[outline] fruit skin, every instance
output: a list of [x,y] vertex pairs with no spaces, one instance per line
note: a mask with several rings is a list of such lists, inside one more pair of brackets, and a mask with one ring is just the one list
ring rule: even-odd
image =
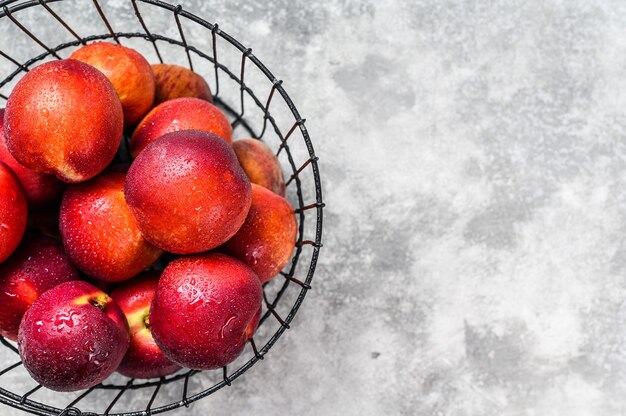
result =
[[220,245],[232,237],[243,223],[251,203],[251,188],[249,180],[240,166],[230,145],[215,135],[199,131],[188,130],[167,134],[152,142],[137,158],[129,169],[125,186],[126,200],[145,238],[154,245],[166,251],[177,254],[189,254],[207,251]]
[[243,138],[233,142],[233,148],[242,167],[252,183],[262,186],[281,196],[285,197],[285,183],[283,174],[277,158],[270,148],[261,141],[250,138]]
[[97,175],[111,162],[117,151],[123,133],[123,112],[118,96],[109,80],[99,71],[92,66],[70,59],[45,63],[31,70],[18,82],[8,100],[4,118],[4,133],[8,150],[21,165],[40,173],[53,174],[65,182],[72,183],[84,181]]
[[203,77],[187,68],[181,66],[169,64],[153,64],[152,69],[155,77],[156,91],[155,104],[159,104],[165,101],[185,97],[193,97],[213,102],[213,97],[209,85]]
[[146,117],[139,124],[131,137],[130,146],[131,157],[135,158],[147,145],[166,133],[184,130],[198,130],[212,133],[220,137],[230,144],[232,143],[232,128],[227,118],[217,107],[205,100],[187,97],[170,100],[162,103],[150,111]]
[[144,273],[116,288],[110,295],[116,302],[126,317],[130,328],[130,344],[125,356],[117,371],[123,375],[133,378],[154,378],[176,373],[181,367],[171,362],[162,352],[154,340],[152,336],[148,318],[151,304],[158,284],[160,273],[152,271]]
[[89,388],[101,382],[114,372],[122,360],[129,344],[128,324],[121,310],[109,296],[90,284],[80,281],[73,281],[61,284],[47,291],[31,305],[21,322],[18,335],[18,347],[24,366],[37,382],[50,389],[57,391],[74,391]]
[[262,289],[259,279],[249,267],[234,258],[218,253],[209,253],[201,255],[179,258],[168,265],[161,276],[150,312],[150,320],[154,339],[168,358],[182,366],[194,369],[213,369],[222,367],[233,361],[243,350],[245,344],[253,335],[259,322],[262,296]]
[[80,275],[63,251],[61,245],[50,238],[39,234],[26,235],[21,244],[12,256],[5,262],[0,265],[0,327],[0,335],[9,339],[16,341],[20,322],[25,312],[36,299],[44,292],[62,283],[79,279]]
[[0,109],[0,161],[8,165],[18,178],[25,192],[28,203],[32,205],[43,206],[59,200],[65,188],[65,184],[53,175],[49,175],[36,172],[20,164],[10,153],[6,145],[3,132],[4,109]]
[[123,108],[124,118],[125,127],[136,125],[141,119],[153,106],[155,95],[155,78],[151,66],[143,56],[133,49],[121,45],[105,42],[97,42],[83,46],[72,53],[69,58],[81,61],[98,69],[111,81],[119,97]]
[[18,246],[26,228],[28,213],[28,208],[25,194],[21,185],[17,177],[7,165],[0,161],[0,263],[6,260]]
[[297,223],[292,206],[286,199],[256,184],[252,184],[252,203],[245,222],[236,234],[227,242],[221,248],[224,252],[246,263],[258,276],[263,284],[278,274],[291,258],[295,247],[297,232]]
[[61,237],[67,254],[77,267],[91,277],[108,282],[118,282],[126,280],[136,275],[157,261],[163,252],[145,240],[124,198],[124,187],[126,175],[122,173],[105,173],[87,182],[70,186],[63,197],[59,218]]

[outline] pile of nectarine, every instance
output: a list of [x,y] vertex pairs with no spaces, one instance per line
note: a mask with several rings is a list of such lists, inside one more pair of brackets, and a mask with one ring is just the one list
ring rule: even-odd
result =
[[[163,377],[184,367],[199,370],[223,367],[239,356],[259,325],[263,295],[262,285],[277,275],[293,255],[297,229],[293,208],[285,198],[285,184],[278,160],[263,142],[247,138],[235,140],[228,117],[215,105],[208,83],[199,75],[183,67],[166,64],[150,65],[139,52],[116,44],[99,42],[80,47],[67,59],[45,63],[32,69],[15,86],[4,110],[0,109],[0,335],[16,342],[25,368],[37,382],[56,391],[71,391],[95,386],[116,371],[133,378]],[[125,133],[129,138],[128,165],[114,161]],[[166,252],[168,262],[160,260]]]

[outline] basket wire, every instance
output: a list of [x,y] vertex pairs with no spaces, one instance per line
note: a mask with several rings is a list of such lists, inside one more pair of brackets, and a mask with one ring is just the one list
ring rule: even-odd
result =
[[[158,414],[182,407],[207,396],[230,384],[265,356],[291,323],[311,285],[321,246],[324,205],[317,157],[303,119],[283,86],[283,81],[276,78],[248,48],[213,24],[187,11],[180,5],[175,6],[159,0],[129,0],[142,32],[116,32],[98,0],[92,0],[93,6],[106,29],[105,33],[81,37],[49,4],[69,0],[0,0],[0,25],[8,20],[45,51],[23,62],[12,57],[10,53],[0,48],[0,57],[15,65],[16,69],[0,82],[0,108],[9,97],[1,89],[39,62],[52,57],[60,60],[59,52],[68,48],[75,48],[96,40],[110,40],[122,45],[124,39],[143,39],[151,44],[159,63],[164,61],[158,44],[165,43],[185,49],[188,69],[194,70],[193,55],[212,65],[214,76],[212,88],[215,103],[231,117],[233,129],[241,128],[252,137],[262,140],[271,126],[280,143],[275,155],[285,157],[291,172],[286,181],[287,187],[295,187],[297,206],[294,211],[298,221],[298,235],[292,261],[280,274],[283,280],[272,299],[264,285],[264,310],[259,327],[270,317],[278,321],[279,327],[266,343],[258,347],[253,336],[250,341],[253,356],[234,372],[223,366],[220,382],[192,395],[188,384],[191,378],[205,372],[190,370],[156,380],[140,381],[130,379],[125,383],[102,383],[82,392],[62,408],[46,405],[30,398],[43,387],[39,384],[27,392],[19,394],[0,387],[0,402],[32,414],[47,416],[92,416],[96,415],[133,416]],[[37,6],[45,8],[50,17],[75,39],[52,47],[35,35],[17,16],[17,12]],[[178,30],[178,39],[151,32],[140,9],[147,6],[159,8],[171,14]],[[208,55],[188,42],[182,23],[183,19],[207,29],[211,37],[211,51]],[[153,388],[149,401],[139,410],[114,411],[115,406],[123,395],[134,390]],[[246,82],[246,69],[251,63],[272,83],[267,97],[262,102]],[[118,392],[101,413],[82,411],[78,407],[81,401],[95,392],[105,390]],[[277,93],[284,100],[294,120],[284,135],[270,110]],[[237,74],[218,59],[219,47],[224,41],[240,52],[240,66]],[[232,105],[220,96],[220,76],[226,76],[239,86],[239,103]],[[156,399],[165,386],[182,383],[182,393],[179,400],[153,408]],[[298,285],[300,291],[288,314],[282,317],[276,307],[290,284]],[[246,119],[245,97],[249,97],[264,116],[258,134]],[[300,132],[308,158],[297,163],[290,147],[296,132]],[[315,187],[315,200],[304,201],[301,177],[304,171],[310,173]],[[295,275],[304,246],[310,246],[312,250],[307,272],[300,279]],[[314,235],[305,235],[305,219],[315,212]],[[22,368],[22,362],[18,360],[0,370],[0,378],[10,372]],[[0,336],[0,343],[9,350],[19,353],[13,344]]]

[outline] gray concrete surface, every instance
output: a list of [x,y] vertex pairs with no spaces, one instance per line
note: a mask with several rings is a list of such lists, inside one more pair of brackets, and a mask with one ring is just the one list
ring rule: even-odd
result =
[[[313,287],[292,326],[266,358],[232,386],[175,415],[456,415],[601,416],[626,414],[626,323],[625,317],[626,227],[626,4],[622,1],[429,1],[284,0],[260,1],[186,0],[181,3],[242,41],[280,77],[305,118],[319,156],[326,201],[324,246]],[[136,23],[127,0],[102,1],[115,24]],[[17,55],[40,50],[1,20],[0,39],[9,39]],[[71,18],[84,34],[96,25],[84,20],[91,2],[83,2]],[[154,30],[177,36],[171,19],[157,16],[150,22]],[[45,34],[51,21],[25,14]],[[149,391],[129,398],[127,404],[146,403]],[[9,378],[17,390],[28,383]],[[195,40],[202,47],[210,45],[208,37]],[[12,66],[0,62],[3,75]]]

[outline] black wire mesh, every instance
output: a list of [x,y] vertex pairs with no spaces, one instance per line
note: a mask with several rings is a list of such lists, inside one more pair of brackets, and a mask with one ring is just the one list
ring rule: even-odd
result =
[[[98,0],[92,0],[93,7],[102,25],[103,32],[81,36],[51,4],[56,3],[74,3],[86,0],[0,0],[0,29],[4,25],[13,25],[43,52],[23,61],[13,57],[11,48],[0,48],[0,59],[15,67],[0,82],[0,107],[4,106],[10,92],[9,85],[37,64],[50,59],[61,59],[60,53],[67,52],[92,41],[107,40],[122,44],[133,39],[149,43],[159,63],[164,61],[161,49],[165,46],[184,49],[186,62],[166,62],[187,65],[189,69],[211,68],[214,76],[211,85],[216,105],[220,106],[230,118],[234,131],[240,130],[247,136],[265,141],[270,132],[276,140],[276,153],[289,172],[286,183],[298,222],[298,236],[292,261],[275,279],[264,285],[264,310],[258,330],[243,357],[235,362],[244,362],[233,370],[225,367],[221,370],[218,381],[209,387],[197,392],[191,390],[190,379],[202,377],[210,379],[208,371],[183,370],[172,376],[148,381],[128,379],[124,382],[105,382],[82,392],[57,394],[67,404],[63,407],[49,405],[36,400],[37,392],[44,389],[40,384],[25,392],[15,392],[0,387],[0,402],[32,414],[41,415],[85,416],[102,415],[133,416],[158,414],[190,404],[213,393],[232,382],[265,356],[291,323],[311,285],[321,245],[322,232],[323,200],[317,157],[303,119],[283,86],[283,81],[276,78],[258,58],[247,48],[213,24],[187,11],[180,5],[175,6],[158,0],[129,0],[140,30],[135,32],[115,32],[115,22],[110,20]],[[52,46],[36,35],[28,26],[27,19],[20,19],[20,12],[32,8],[45,9],[48,25],[57,25],[74,39]],[[176,39],[150,30],[150,21],[144,17],[145,8],[154,8],[170,14],[179,35]],[[153,389],[146,403],[138,404],[132,401],[134,409],[117,409],[116,405],[124,395],[131,394],[141,389]],[[270,86],[268,96],[262,101],[252,88],[263,89],[259,82],[250,86],[246,81],[250,65],[261,73]],[[198,39],[185,32],[185,24],[196,24],[211,39],[208,52],[194,45]],[[284,131],[273,112],[277,96],[287,108],[291,121]],[[20,371],[16,377],[30,378],[19,360],[19,355],[0,371],[0,377]],[[108,392],[117,392],[109,401],[98,400],[100,407],[92,409],[79,408],[86,398]],[[240,56],[239,66],[235,69],[221,62],[218,56],[226,50],[222,48],[233,48]],[[157,397],[166,389],[179,389],[179,400],[155,407]],[[18,354],[14,344],[1,337],[0,342],[5,349]],[[279,325],[275,331],[270,327],[265,336],[259,335],[268,324],[270,317]],[[235,83],[235,97],[227,96],[224,82]],[[290,288],[295,288],[295,299],[286,304],[285,295]],[[303,149],[299,158],[293,150],[298,146]],[[253,115],[262,121],[255,124]],[[297,270],[302,263],[307,269]],[[288,313],[279,312],[279,306]],[[128,143],[126,136],[122,147]]]

